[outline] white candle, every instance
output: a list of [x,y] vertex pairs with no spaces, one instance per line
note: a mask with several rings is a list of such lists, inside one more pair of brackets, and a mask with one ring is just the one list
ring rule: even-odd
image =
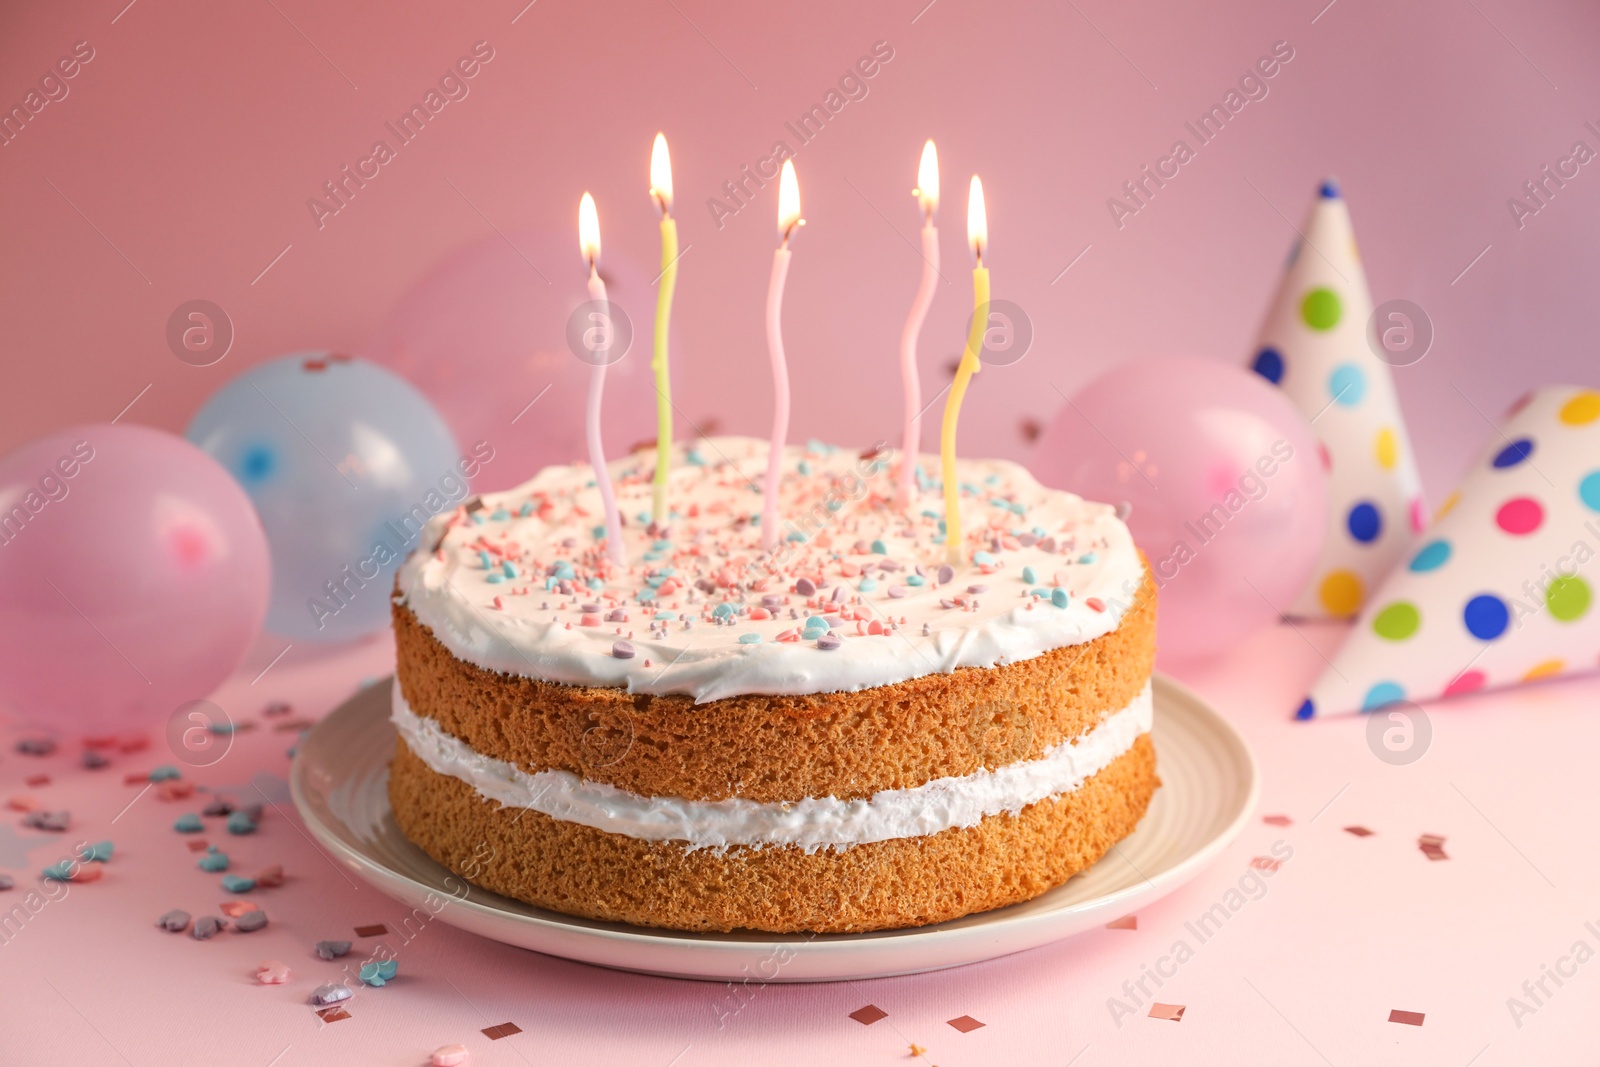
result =
[[596,303],[597,326],[603,345],[590,351],[592,365],[586,412],[586,433],[591,465],[602,499],[605,517],[607,555],[613,563],[620,567],[626,564],[619,513],[605,458],[601,432],[601,409],[607,366],[611,356],[610,350],[615,338],[606,288],[597,268],[600,251],[600,236],[596,207],[591,195],[585,191],[580,202],[579,218],[580,248],[589,266],[588,293],[590,300]]
[[914,190],[924,214],[921,241],[924,263],[920,283],[902,333],[900,353],[905,411],[904,433],[898,493],[900,507],[909,507],[916,491],[915,473],[920,444],[921,400],[916,348],[920,331],[931,304],[939,275],[938,231],[935,222],[939,196],[938,154],[931,138],[925,144],[918,171],[918,188]]
[[779,201],[779,229],[781,240],[774,257],[766,310],[766,330],[774,384],[775,401],[762,515],[762,544],[768,552],[775,551],[779,545],[778,493],[790,411],[790,392],[781,329],[781,307],[790,255],[788,241],[794,229],[801,224],[798,187],[792,161],[785,159],[780,176]]

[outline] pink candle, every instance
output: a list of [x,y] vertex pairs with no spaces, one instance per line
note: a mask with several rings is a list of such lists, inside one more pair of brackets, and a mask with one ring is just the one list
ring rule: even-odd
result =
[[600,306],[591,314],[596,328],[589,333],[599,342],[588,352],[592,365],[586,411],[586,436],[591,465],[602,499],[605,518],[607,555],[613,563],[620,567],[626,564],[619,513],[605,458],[600,423],[604,384],[614,336],[606,287],[597,270],[600,242],[597,213],[592,196],[585,192],[580,203],[579,222],[581,250],[590,267],[588,298]]
[[789,385],[781,329],[781,307],[790,255],[788,241],[793,230],[801,224],[798,188],[792,161],[785,159],[780,177],[779,204],[779,228],[781,240],[773,261],[766,311],[766,331],[774,383],[775,402],[762,513],[762,541],[764,549],[772,553],[780,544],[778,495],[790,410]]
[[939,196],[939,181],[936,148],[931,138],[925,144],[919,168],[918,187],[913,193],[918,197],[926,221],[920,232],[924,265],[920,283],[902,333],[900,354],[905,408],[904,434],[898,492],[898,501],[901,507],[909,507],[916,491],[915,473],[920,444],[921,399],[919,374],[916,362],[916,350],[919,334],[933,298],[939,274],[938,232],[934,222]]

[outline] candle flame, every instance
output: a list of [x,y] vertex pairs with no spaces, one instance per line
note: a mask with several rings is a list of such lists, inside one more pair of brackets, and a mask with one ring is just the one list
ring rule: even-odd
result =
[[973,175],[970,186],[968,209],[968,242],[977,260],[981,265],[988,238],[986,210],[982,185],[979,176]]
[[933,140],[929,139],[923,148],[918,173],[918,188],[913,190],[913,195],[917,196],[925,214],[930,220],[937,211],[940,193],[937,151]]
[[664,135],[658,132],[653,143],[650,165],[651,196],[656,200],[664,215],[670,215],[673,198],[673,185],[669,151]]
[[780,176],[778,222],[780,235],[785,243],[794,227],[802,224],[798,184],[792,160],[786,159],[783,164]]
[[592,195],[586,191],[582,196],[579,209],[579,235],[581,252],[585,260],[592,268],[596,266],[600,253],[600,233],[596,206]]

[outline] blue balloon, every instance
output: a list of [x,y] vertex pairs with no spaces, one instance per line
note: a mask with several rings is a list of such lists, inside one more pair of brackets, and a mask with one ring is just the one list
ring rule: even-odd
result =
[[212,395],[187,428],[187,439],[221,463],[248,492],[260,516],[272,553],[272,596],[265,627],[293,640],[337,641],[372,633],[388,625],[394,570],[418,542],[422,528],[432,516],[449,511],[468,496],[468,478],[494,454],[491,443],[480,442],[464,457],[443,419],[413,385],[374,364],[337,354],[304,351],[255,366]]

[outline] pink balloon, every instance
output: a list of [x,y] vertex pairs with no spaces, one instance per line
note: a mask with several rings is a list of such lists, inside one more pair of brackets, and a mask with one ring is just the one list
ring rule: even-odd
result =
[[73,427],[39,438],[0,458],[0,706],[28,724],[67,734],[119,733],[158,726],[182,704],[206,696],[237,667],[260,631],[269,595],[270,564],[265,536],[248,497],[225,469],[182,438],[146,427],[102,424]]
[[[505,238],[493,234],[448,256],[403,297],[361,355],[404,376],[434,404],[461,442],[489,441],[497,457],[473,479],[475,488],[499,488],[519,484],[545,466],[587,459],[583,418],[592,365],[574,355],[568,340],[569,319],[588,300],[576,236],[512,230]],[[612,459],[656,435],[656,393],[650,365],[656,293],[648,274],[608,247],[600,264],[611,304],[631,322],[632,340],[627,353],[607,367],[602,424],[605,449]]]
[[1276,619],[1311,578],[1327,530],[1327,473],[1319,444],[1306,420],[1281,392],[1248,371],[1220,362],[1189,357],[1164,357],[1126,364],[1092,381],[1065,406],[1039,439],[1031,465],[1039,480],[1092,499],[1132,505],[1128,521],[1136,542],[1148,557],[1159,588],[1158,645],[1163,658],[1187,659],[1219,651],[1246,633]]

